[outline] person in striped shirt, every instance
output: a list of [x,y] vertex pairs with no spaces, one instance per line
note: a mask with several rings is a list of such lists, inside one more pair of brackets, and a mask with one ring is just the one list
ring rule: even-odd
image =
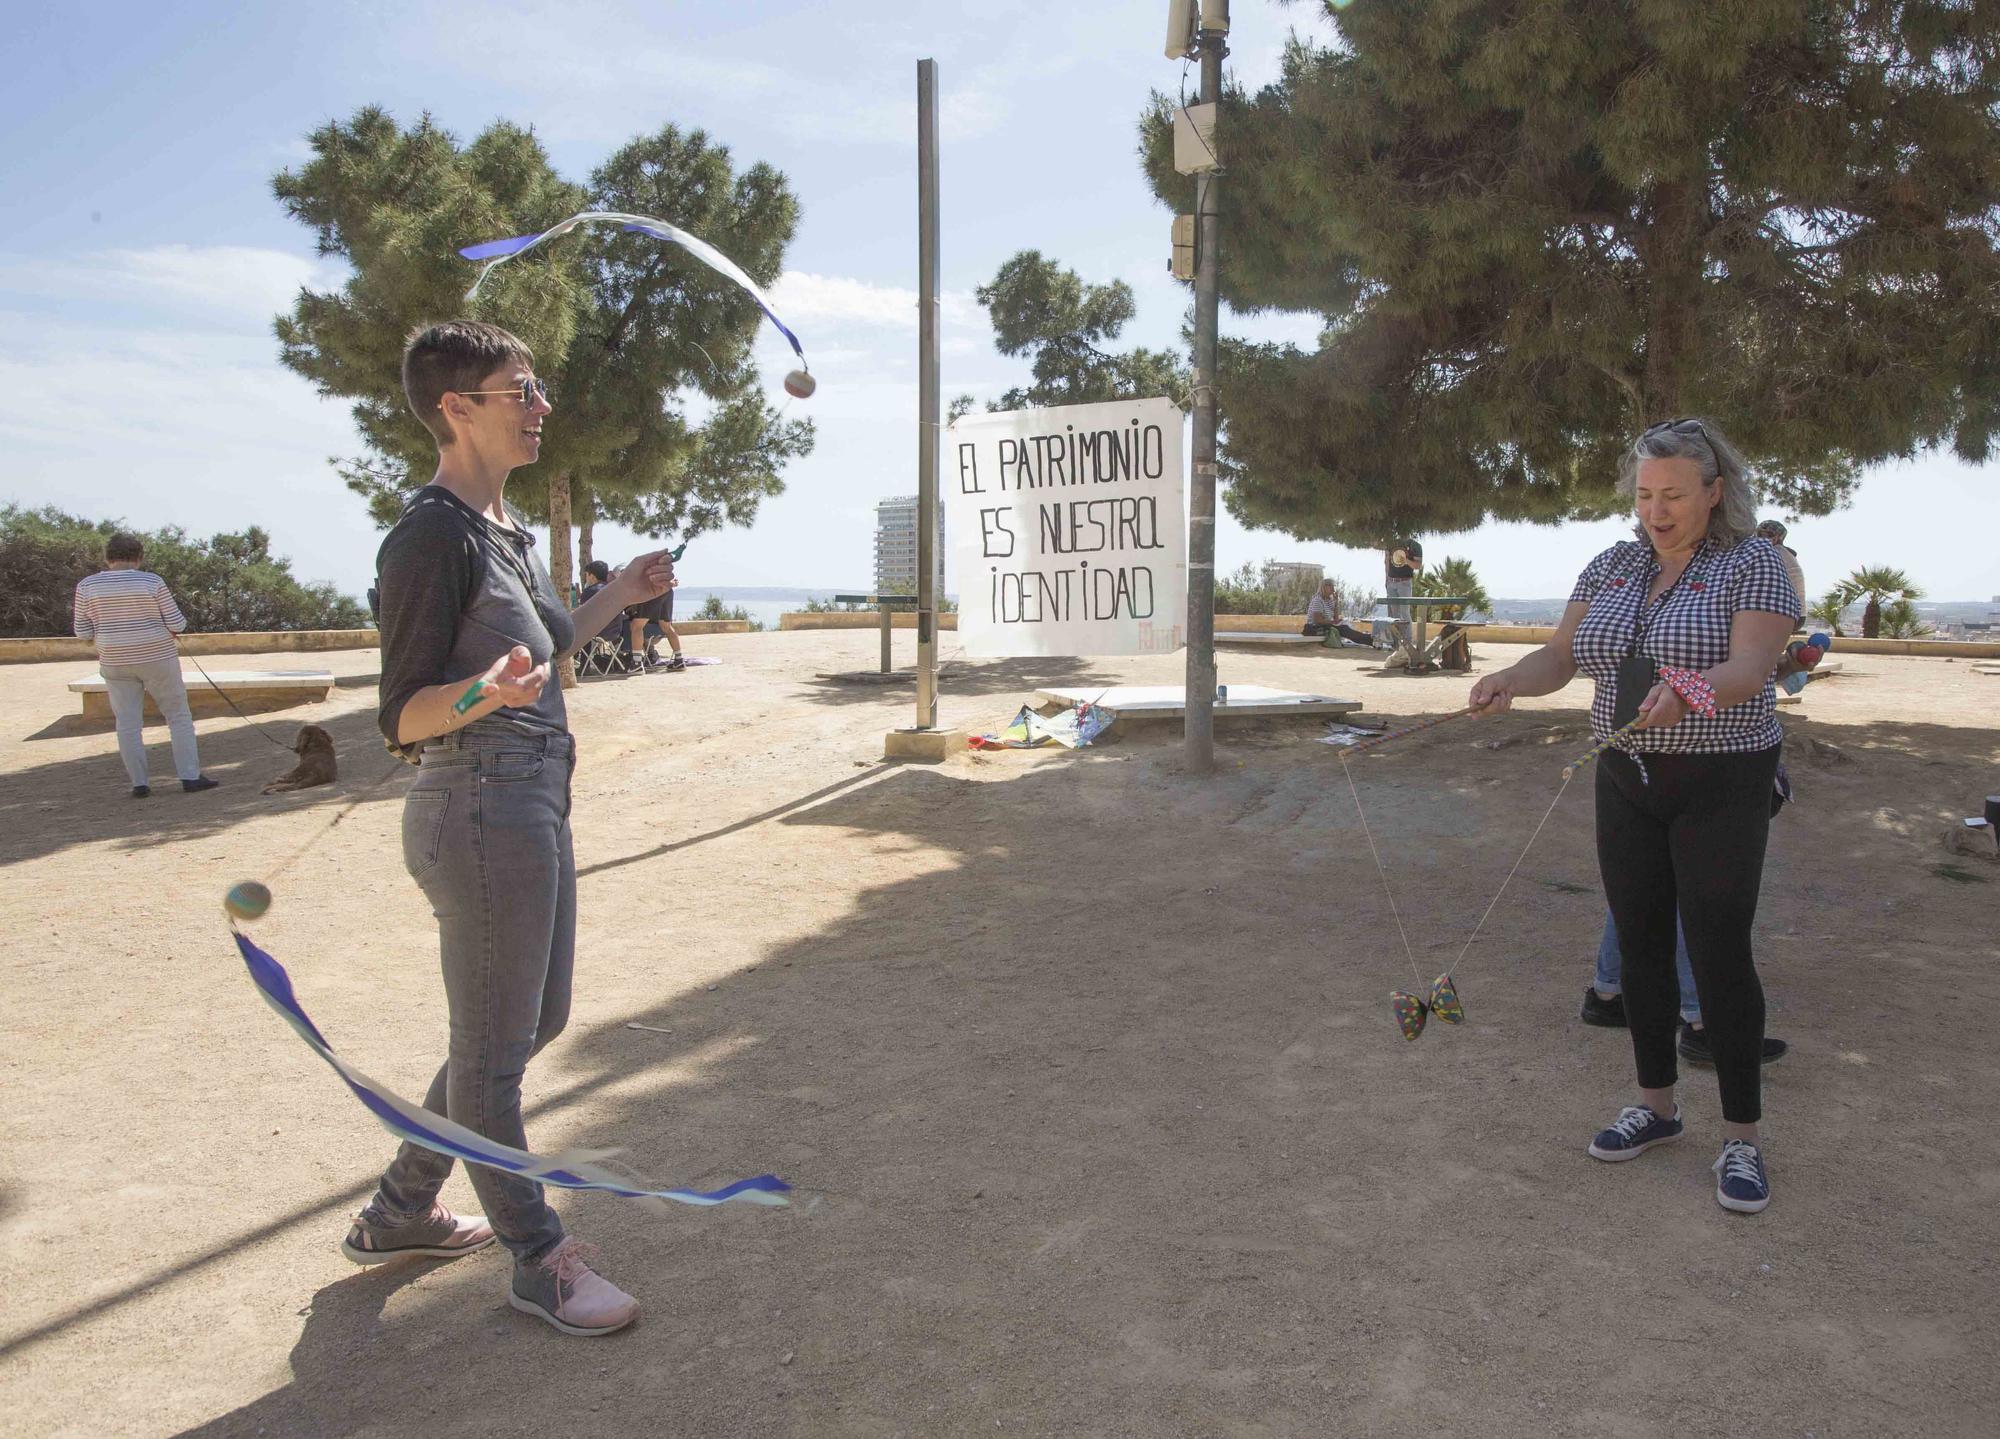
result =
[[129,776],[134,799],[150,797],[143,730],[145,700],[149,694],[169,727],[176,771],[185,792],[198,792],[216,787],[219,782],[201,773],[196,734],[181,674],[176,636],[186,628],[186,620],[161,577],[138,567],[143,558],[143,543],[134,535],[119,532],[108,540],[105,552],[107,568],[78,582],[73,601],[74,635],[94,642],[115,718],[120,753]]

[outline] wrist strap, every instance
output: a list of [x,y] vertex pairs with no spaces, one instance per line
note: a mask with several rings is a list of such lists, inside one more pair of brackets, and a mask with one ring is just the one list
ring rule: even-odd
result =
[[1716,696],[1713,686],[1702,673],[1690,669],[1660,667],[1659,676],[1688,706],[1691,712],[1700,716],[1712,718],[1717,714]]

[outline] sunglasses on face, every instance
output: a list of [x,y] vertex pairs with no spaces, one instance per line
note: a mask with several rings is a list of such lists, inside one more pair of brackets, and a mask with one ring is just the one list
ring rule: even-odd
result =
[[549,393],[546,384],[537,378],[531,377],[523,380],[519,386],[502,389],[477,391],[455,392],[467,397],[494,395],[511,395],[520,400],[524,407],[532,407],[538,399],[547,401]]

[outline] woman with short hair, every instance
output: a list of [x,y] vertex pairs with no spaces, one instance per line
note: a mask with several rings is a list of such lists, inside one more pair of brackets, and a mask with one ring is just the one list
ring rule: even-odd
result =
[[1636,719],[1639,726],[1602,757],[1595,776],[1597,844],[1601,871],[1624,960],[1624,995],[1641,1096],[1588,1146],[1598,1160],[1625,1161],[1684,1133],[1676,1101],[1676,913],[1680,915],[1721,1092],[1725,1143],[1716,1164],[1718,1202],[1732,1210],[1757,1213],[1769,1203],[1769,1178],[1760,1147],[1760,1066],[1766,1008],[1750,948],[1782,737],[1775,713],[1774,671],[1803,606],[1774,545],[1759,536],[1742,458],[1711,421],[1683,417],[1653,425],[1630,446],[1621,465],[1620,490],[1634,502],[1638,539],[1611,546],[1585,567],[1550,643],[1472,687],[1470,702],[1484,714],[1504,713],[1514,698],[1552,694],[1581,670],[1595,681],[1591,729],[1601,741]]

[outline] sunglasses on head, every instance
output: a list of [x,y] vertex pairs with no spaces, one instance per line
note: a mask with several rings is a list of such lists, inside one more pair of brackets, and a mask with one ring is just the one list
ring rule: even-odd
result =
[[1709,438],[1701,419],[1693,417],[1678,417],[1657,423],[1646,428],[1641,435],[1642,439],[1664,432],[1670,432],[1686,434],[1699,434],[1706,442]]
[[531,377],[523,380],[519,386],[493,390],[453,392],[468,397],[495,395],[511,395],[520,400],[524,407],[532,407],[538,398],[546,401],[549,393],[546,384],[537,378]]

